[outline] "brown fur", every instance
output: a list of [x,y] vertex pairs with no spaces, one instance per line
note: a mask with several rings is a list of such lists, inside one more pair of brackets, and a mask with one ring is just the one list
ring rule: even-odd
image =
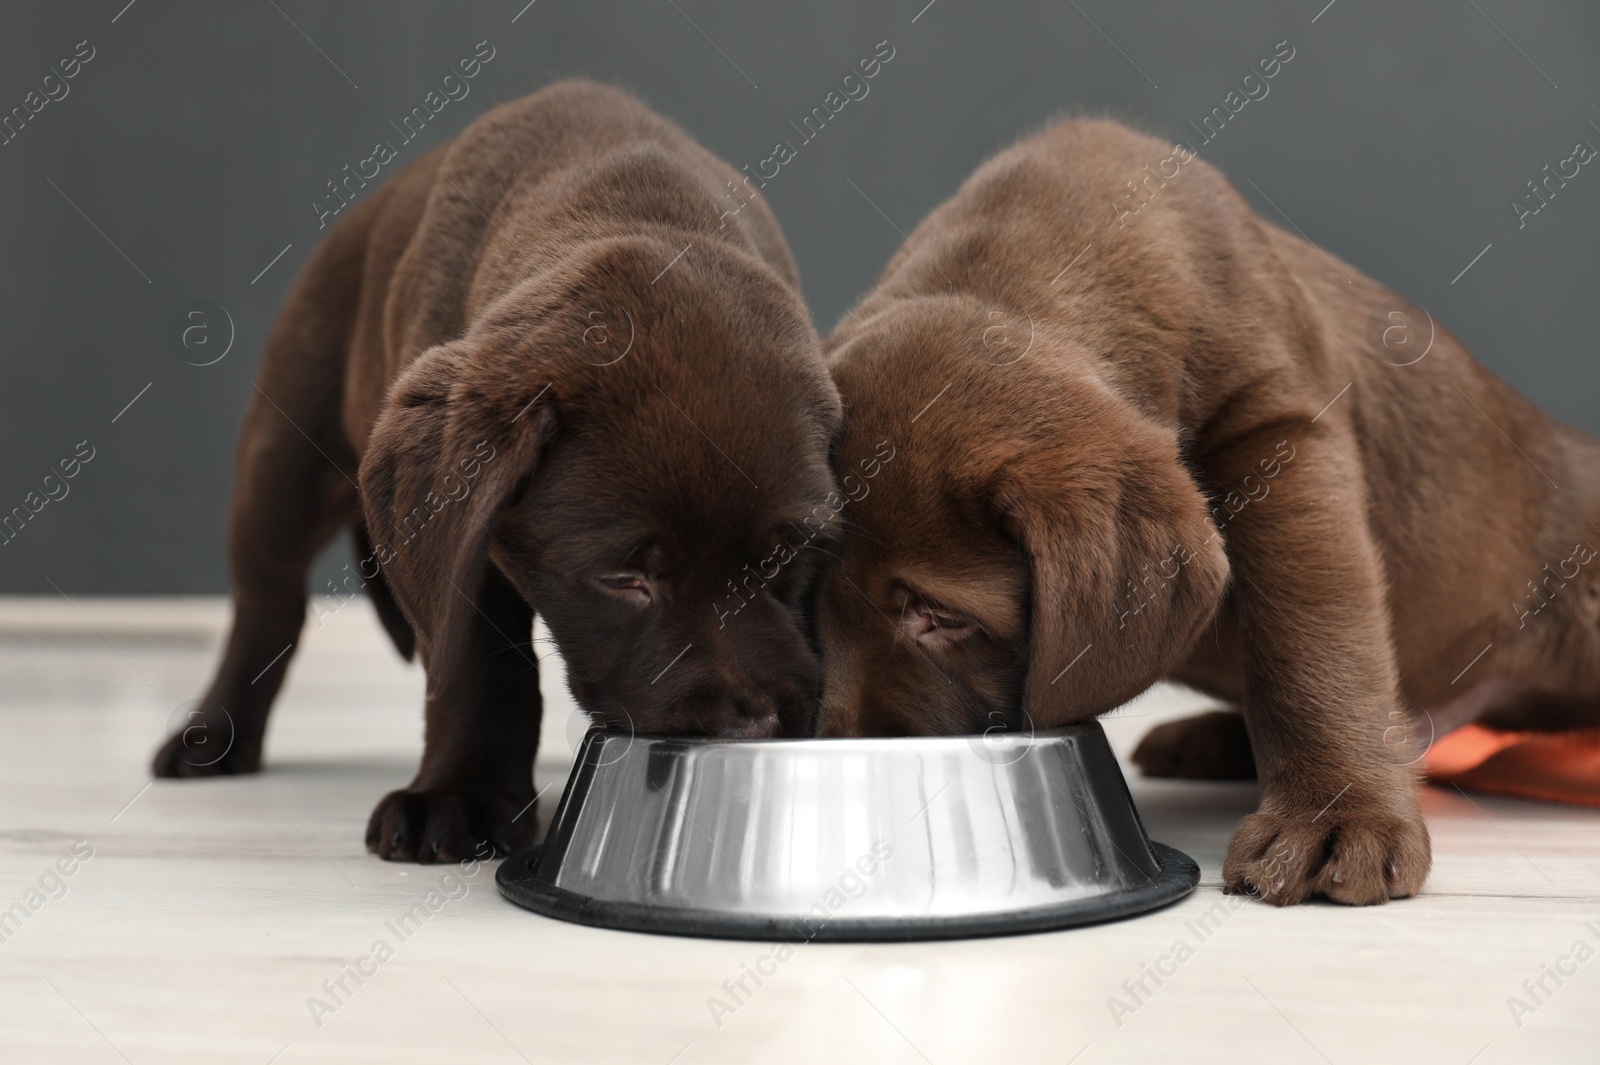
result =
[[[828,344],[847,415],[840,470],[888,440],[896,455],[851,512],[852,532],[818,600],[825,655],[824,734],[918,734],[1064,726],[1103,713],[1164,677],[1184,681],[1241,708],[1248,733],[1210,715],[1154,733],[1138,758],[1165,775],[1235,776],[1252,749],[1263,797],[1229,844],[1224,883],[1283,905],[1316,896],[1363,905],[1417,892],[1430,868],[1430,847],[1410,768],[1431,733],[1533,687],[1562,697],[1521,700],[1554,720],[1600,718],[1600,562],[1571,574],[1574,544],[1600,544],[1600,445],[1544,416],[1481,368],[1442,327],[1419,362],[1404,345],[1373,346],[1369,324],[1398,307],[1420,332],[1425,315],[1316,247],[1261,220],[1212,167],[1111,122],[1079,119],[1054,126],[991,159],[919,227]],[[1538,599],[1550,605],[1530,621],[1512,609],[1548,562],[1566,576]]]
[[841,413],[781,233],[764,203],[727,167],[674,126],[618,90],[570,81],[493,110],[351,210],[306,266],[271,337],[240,444],[230,535],[236,619],[219,672],[201,707],[211,737],[236,732],[226,758],[193,759],[180,732],[155,757],[158,776],[255,771],[269,708],[289,661],[278,653],[297,638],[306,613],[305,574],[318,548],[342,526],[353,526],[364,556],[359,575],[403,654],[414,644],[427,670],[426,746],[416,781],[381,801],[368,828],[368,846],[387,859],[442,861],[465,857],[485,838],[503,852],[528,843],[540,701],[531,627],[535,605],[561,648],[578,703],[603,722],[644,731],[752,735],[810,731],[821,677],[804,609],[813,550],[755,589],[736,617],[717,610],[737,578],[834,490],[826,456]]

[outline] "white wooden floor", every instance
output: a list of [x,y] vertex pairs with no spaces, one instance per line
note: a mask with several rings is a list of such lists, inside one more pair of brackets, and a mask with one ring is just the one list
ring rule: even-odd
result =
[[[1198,916],[1219,903],[1218,866],[1231,825],[1253,806],[1253,786],[1131,783],[1152,835],[1196,856],[1205,874],[1199,891],[1175,907],[1129,921],[1064,933],[916,945],[803,947],[718,1026],[706,1002],[768,949],[758,944],[680,939],[591,930],[547,920],[502,901],[486,867],[404,943],[385,928],[439,885],[447,869],[384,864],[363,851],[363,825],[377,798],[410,778],[420,746],[420,671],[400,664],[364,605],[352,605],[306,636],[269,734],[267,771],[256,777],[149,785],[146,761],[171,716],[205,687],[227,608],[221,601],[80,601],[0,600],[0,908],[38,906],[0,946],[0,1061],[113,1063],[526,1062],[731,1063],[1194,1062],[1421,1063],[1600,1062],[1600,905],[1600,814],[1428,790],[1424,797],[1435,844],[1435,871],[1422,898],[1380,908],[1226,906],[1197,934]],[[551,667],[539,783],[562,781],[568,768],[571,702]],[[1107,723],[1121,753],[1159,716],[1196,706],[1189,695],[1157,690]],[[383,937],[395,953],[336,1001],[323,988]],[[310,997],[338,1006],[313,1020]],[[1148,994],[1123,987],[1143,976]]]

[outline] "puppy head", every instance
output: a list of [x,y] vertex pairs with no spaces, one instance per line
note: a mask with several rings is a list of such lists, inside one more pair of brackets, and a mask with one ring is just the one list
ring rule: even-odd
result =
[[691,251],[662,273],[679,249],[632,238],[598,246],[575,268],[535,278],[482,313],[467,336],[424,353],[394,384],[360,469],[365,516],[385,577],[418,635],[433,698],[475,668],[462,638],[476,608],[472,600],[493,565],[545,619],[566,663],[570,687],[582,707],[604,723],[652,732],[764,735],[811,728],[821,671],[805,612],[824,532],[806,539],[805,520],[825,507],[833,486],[826,456],[841,410],[799,297],[757,260],[715,245]]
[[1207,515],[1205,499],[1181,465],[1174,431],[1138,411],[1093,376],[1093,362],[1068,342],[1022,326],[1008,347],[996,347],[993,312],[963,300],[942,298],[898,303],[856,327],[834,354],[833,371],[846,406],[846,426],[835,460],[842,477],[867,471],[861,457],[893,453],[845,512],[848,535],[818,594],[818,625],[825,652],[825,692],[820,727],[824,735],[952,734],[1064,726],[1112,709],[1176,666],[1214,613],[1228,576],[1222,541]]

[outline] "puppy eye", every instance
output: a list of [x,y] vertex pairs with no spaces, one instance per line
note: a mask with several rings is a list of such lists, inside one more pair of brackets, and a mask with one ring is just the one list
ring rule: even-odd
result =
[[938,607],[911,596],[905,601],[900,624],[906,635],[920,643],[938,646],[945,646],[966,638],[976,631],[976,626],[967,618],[944,608]]
[[649,602],[653,597],[649,581],[643,575],[635,573],[611,573],[595,577],[593,581],[614,595],[635,601],[642,605]]

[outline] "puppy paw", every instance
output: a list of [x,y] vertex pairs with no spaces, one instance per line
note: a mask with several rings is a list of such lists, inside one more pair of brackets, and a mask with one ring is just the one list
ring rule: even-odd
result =
[[1241,714],[1229,711],[1215,710],[1156,726],[1147,733],[1133,753],[1132,759],[1144,776],[1155,778],[1230,780],[1254,779],[1256,771],[1250,740]]
[[157,751],[152,760],[152,774],[158,778],[196,778],[253,773],[261,769],[261,737],[241,728],[225,710],[214,708],[207,711],[196,711],[183,720]]
[[1292,816],[1256,812],[1243,821],[1230,842],[1223,868],[1224,890],[1229,893],[1252,894],[1274,905],[1294,905],[1319,896],[1345,905],[1374,905],[1417,894],[1431,866],[1430,838],[1423,820],[1410,797],[1390,803],[1350,804],[1353,811],[1339,812],[1336,807]]
[[389,793],[379,803],[370,818],[366,836],[366,848],[386,861],[405,861],[426,864],[460,861],[480,854],[481,844],[487,842],[502,856],[528,847],[533,841],[535,821],[533,795],[484,797],[452,792],[403,789]]

